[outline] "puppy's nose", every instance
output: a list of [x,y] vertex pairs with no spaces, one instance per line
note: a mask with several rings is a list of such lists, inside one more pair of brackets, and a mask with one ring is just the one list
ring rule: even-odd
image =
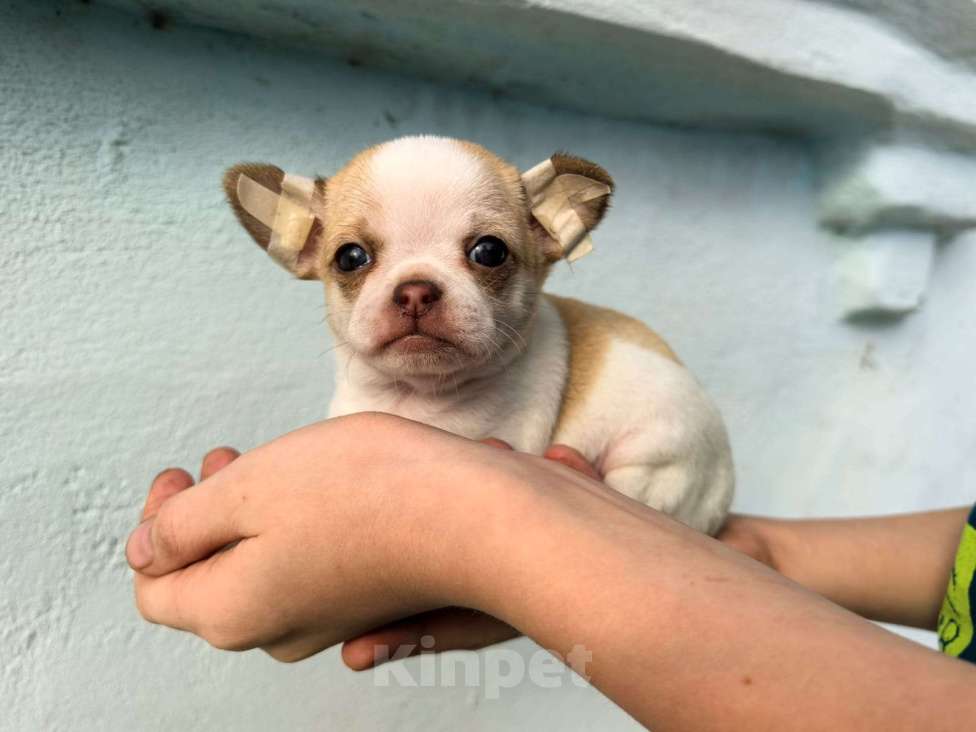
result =
[[442,290],[433,282],[421,280],[402,282],[395,289],[393,295],[393,302],[400,310],[402,314],[418,318],[428,313],[442,296]]

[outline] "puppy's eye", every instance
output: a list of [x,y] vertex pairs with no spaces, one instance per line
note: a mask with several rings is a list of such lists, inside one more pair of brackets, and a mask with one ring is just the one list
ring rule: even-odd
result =
[[351,272],[367,265],[371,262],[370,256],[362,246],[352,243],[348,243],[341,246],[337,251],[335,255],[335,262],[338,269],[344,272]]
[[487,267],[497,267],[505,262],[508,256],[508,248],[502,240],[493,236],[482,236],[477,241],[468,254],[470,260],[479,265]]

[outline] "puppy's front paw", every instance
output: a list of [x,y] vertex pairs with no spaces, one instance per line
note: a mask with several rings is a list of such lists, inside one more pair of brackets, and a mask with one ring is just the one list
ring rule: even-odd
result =
[[676,462],[662,465],[642,464],[617,466],[607,471],[603,479],[612,488],[655,509],[674,517],[689,526],[704,533],[713,534],[720,528],[727,512],[732,490],[731,481],[720,476],[709,478],[685,464]]

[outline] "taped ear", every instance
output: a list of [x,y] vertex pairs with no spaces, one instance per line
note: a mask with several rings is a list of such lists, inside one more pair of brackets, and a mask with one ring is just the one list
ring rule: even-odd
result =
[[324,202],[325,180],[307,178],[290,174],[273,165],[250,163],[241,163],[226,171],[223,182],[228,199],[240,222],[256,241],[276,262],[300,279],[316,279],[318,275],[317,256],[322,225],[314,210],[320,210]]
[[609,204],[614,185],[612,179],[604,169],[589,161],[561,153],[557,153],[522,174],[522,180],[526,190],[532,215],[553,241],[553,249],[546,254],[553,261],[564,258],[571,262],[592,251],[593,247],[589,234],[600,222]]

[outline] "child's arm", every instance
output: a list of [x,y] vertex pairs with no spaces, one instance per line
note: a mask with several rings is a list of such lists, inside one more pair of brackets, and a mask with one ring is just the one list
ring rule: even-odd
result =
[[[797,730],[954,732],[976,717],[976,668],[888,633],[736,552],[583,476],[535,457],[494,451],[428,427],[385,415],[356,415],[303,428],[247,453],[195,486],[186,472],[169,470],[153,482],[143,521],[126,543],[140,611],[150,620],[197,633],[218,647],[239,650],[261,647],[280,660],[296,661],[384,622],[442,606],[473,608],[506,622],[561,655],[634,719],[655,730]],[[503,674],[482,677],[496,689],[510,687],[526,668]],[[536,685],[551,686],[550,666],[538,677],[530,665],[529,675]]]
[[819,594],[867,618],[933,630],[936,624],[963,527],[970,508],[960,508],[930,512],[874,518],[787,520],[731,515],[719,538]]

